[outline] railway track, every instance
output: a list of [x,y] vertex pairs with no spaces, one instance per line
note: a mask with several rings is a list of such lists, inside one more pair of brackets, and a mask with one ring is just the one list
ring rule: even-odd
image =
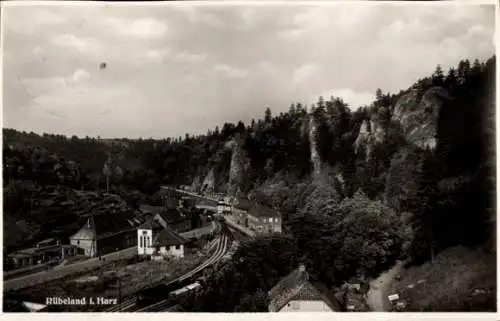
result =
[[[213,256],[206,261],[204,263],[193,270],[180,277],[176,280],[181,282],[193,276],[197,273],[221,260],[230,247],[231,242],[231,238],[228,232],[224,232],[220,240],[220,242]],[[162,300],[152,305],[136,310],[136,312],[159,312],[164,310],[170,307],[170,303],[169,300]]]
[[[232,237],[229,229],[225,228],[222,232],[220,237],[216,239],[214,243],[209,247],[216,247],[215,252],[205,261],[194,269],[167,283],[167,285],[177,282],[181,282],[193,276],[197,273],[221,260],[222,258],[229,249],[232,241]],[[138,307],[136,295],[125,300],[120,304],[107,309],[106,312],[152,312],[161,311],[169,307],[169,303],[168,300],[163,300],[149,306],[142,308]]]

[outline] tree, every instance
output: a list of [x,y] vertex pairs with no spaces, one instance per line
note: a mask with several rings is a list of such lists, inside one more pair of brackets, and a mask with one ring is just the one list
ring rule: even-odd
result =
[[436,208],[438,191],[437,188],[437,181],[439,178],[438,168],[435,157],[431,151],[426,149],[421,156],[417,169],[417,192],[410,206],[414,214],[414,220],[413,224],[415,232],[415,236],[411,250],[411,256],[417,260],[428,257],[433,260],[435,248],[435,240],[434,233]]
[[458,76],[462,78],[467,78],[468,75],[470,71],[470,62],[467,58],[466,60],[461,60],[458,65]]
[[438,86],[439,86],[443,85],[444,81],[444,76],[443,71],[440,65],[438,64],[432,76],[432,79],[433,85]]
[[294,216],[289,222],[293,236],[297,238],[299,247],[306,256],[309,265],[315,272],[315,276],[330,284],[337,284],[342,280],[346,280],[359,274],[370,276],[376,275],[396,261],[403,253],[403,246],[406,235],[400,219],[393,210],[389,208],[379,201],[371,201],[359,190],[353,197],[343,200],[333,211],[331,216],[306,212]]
[[448,89],[453,90],[457,83],[457,73],[455,69],[454,68],[450,68],[445,79],[444,84]]
[[272,115],[271,110],[268,106],[265,110],[265,122],[270,123],[272,118]]

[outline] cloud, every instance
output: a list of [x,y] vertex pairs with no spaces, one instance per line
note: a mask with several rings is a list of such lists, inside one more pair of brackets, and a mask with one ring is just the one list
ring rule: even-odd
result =
[[[275,114],[287,110],[292,102],[315,102],[321,93],[327,99],[332,95],[341,97],[354,108],[372,102],[376,88],[395,93],[410,86],[419,78],[428,76],[439,63],[446,70],[464,58],[485,60],[494,54],[495,6],[430,6],[422,4],[410,5],[335,5],[259,6],[255,5],[229,6],[168,5],[160,6],[86,6],[64,5],[47,7],[37,6],[13,6],[6,3],[3,60],[4,126],[36,131],[112,137],[163,137],[203,132],[227,121],[248,121],[252,118],[262,117],[264,106],[269,105]],[[107,62],[107,69],[99,69],[100,62]]]
[[86,69],[80,68],[76,70],[68,79],[70,83],[77,83],[81,82],[86,81],[91,77],[90,73],[85,70]]
[[307,63],[302,65],[294,70],[293,75],[292,81],[296,84],[300,84],[305,83],[311,80],[316,74],[320,72],[320,66],[316,63]]
[[43,9],[39,11],[39,13],[33,18],[36,19],[36,20],[35,24],[48,24],[52,25],[57,24],[61,24],[67,22],[69,18],[68,16],[57,14],[52,11],[44,9]]
[[71,75],[67,76],[56,76],[48,78],[39,78],[23,79],[19,78],[18,80],[24,88],[28,95],[33,96],[37,96],[44,93],[50,92],[57,93],[66,88],[71,86],[75,86],[87,82],[91,78],[91,74],[86,70],[82,68],[77,68]]
[[298,28],[292,28],[294,29],[279,30],[277,36],[280,38],[288,40],[292,40],[299,39],[305,32],[305,30]]
[[134,37],[146,39],[159,38],[165,35],[167,31],[166,22],[151,18],[146,18],[131,20],[113,17],[106,20],[104,24],[114,29],[117,33],[121,35]]
[[145,50],[143,53],[143,58],[156,62],[161,62],[166,57],[170,56],[172,53],[172,49],[168,47],[164,48],[162,48]]
[[206,59],[206,55],[200,54],[195,54],[187,52],[184,51],[179,53],[172,57],[174,62],[185,63],[190,63],[194,64],[204,62]]
[[343,99],[349,106],[353,111],[360,107],[367,105],[369,105],[375,101],[375,96],[373,93],[365,92],[357,92],[349,88],[342,88],[338,89],[326,90],[320,94],[316,96],[311,98],[310,103],[316,103],[321,95],[325,100],[329,100],[331,96],[335,97],[339,97]]
[[52,44],[56,46],[70,48],[76,50],[82,54],[95,55],[101,54],[104,50],[102,45],[97,40],[90,38],[83,38],[70,34],[63,34],[55,37],[51,40]]
[[195,24],[202,24],[207,25],[212,27],[216,27],[220,28],[225,26],[225,23],[217,16],[206,11],[206,8],[202,7],[188,6],[182,5],[184,6],[174,6],[168,9],[173,10],[182,14],[190,23]]
[[226,77],[233,79],[242,79],[246,78],[249,74],[250,73],[246,70],[240,69],[224,64],[219,64],[214,67],[215,71],[225,76]]
[[145,50],[143,53],[143,57],[151,61],[163,63],[168,62],[173,62],[181,64],[199,64],[204,62],[207,60],[207,56],[203,54],[196,54],[186,51],[179,52],[175,53],[172,48],[167,47],[165,48]]
[[36,15],[30,16],[28,24],[24,18],[23,20],[22,7],[9,7],[4,10],[5,23],[10,31],[22,34],[29,34],[35,32],[40,28],[56,28],[63,24],[68,22],[70,18],[66,15],[62,15],[50,10],[42,8],[39,8]]

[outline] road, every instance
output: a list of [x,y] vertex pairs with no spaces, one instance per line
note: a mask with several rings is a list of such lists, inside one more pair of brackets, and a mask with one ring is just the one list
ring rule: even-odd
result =
[[[191,277],[197,273],[221,260],[224,255],[229,249],[231,245],[231,234],[227,231],[222,231],[221,235],[215,241],[214,245],[216,249],[212,255],[204,262],[192,270],[167,283],[168,284],[184,280]],[[162,311],[168,308],[169,301],[165,300],[156,303],[150,306],[143,308],[138,308],[136,298],[135,296],[125,300],[121,304],[114,306],[105,312],[151,312]]]
[[372,311],[377,312],[388,312],[391,306],[387,297],[389,294],[390,296],[389,290],[390,286],[397,275],[400,274],[403,267],[406,262],[399,262],[395,265],[389,270],[383,273],[377,278],[370,282],[370,289],[367,294],[367,303],[370,307]]

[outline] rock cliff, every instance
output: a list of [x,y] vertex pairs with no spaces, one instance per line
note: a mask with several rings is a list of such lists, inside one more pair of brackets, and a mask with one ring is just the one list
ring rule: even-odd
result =
[[208,192],[215,192],[215,175],[214,170],[215,169],[211,168],[205,177],[202,184],[201,183],[200,191],[203,192],[207,193]]
[[366,158],[369,159],[374,145],[382,143],[385,141],[387,134],[387,130],[388,124],[384,125],[383,121],[379,115],[384,115],[388,112],[386,107],[382,107],[377,114],[372,115],[369,119],[365,119],[362,123],[359,132],[358,136],[355,141],[354,145],[356,154],[359,153],[361,148],[364,148],[366,153]]
[[419,169],[419,149],[426,148],[435,149],[437,142],[437,127],[440,111],[446,102],[452,99],[445,89],[440,87],[432,87],[425,92],[419,100],[417,91],[413,90],[401,97],[396,104],[394,110],[391,120],[400,127],[407,144],[401,147],[399,151],[393,156],[387,177],[384,198],[388,202],[390,206],[396,209],[404,209],[406,200],[413,199],[416,195],[410,195],[410,190],[414,193],[417,189],[415,184]]
[[309,120],[308,131],[308,135],[310,147],[310,156],[311,162],[313,166],[313,178],[318,179],[322,174],[322,161],[318,149],[316,141],[317,129],[317,125],[314,117],[310,116]]
[[394,110],[391,120],[400,124],[405,137],[408,142],[422,148],[428,147],[434,149],[436,145],[437,128],[439,113],[447,101],[452,100],[447,90],[441,87],[432,87],[425,92],[420,99],[417,91],[413,90],[401,97],[396,104]]
[[245,183],[246,175],[250,165],[250,161],[245,151],[242,147],[240,142],[236,139],[226,144],[226,148],[231,148],[231,152],[232,150],[229,172],[228,188],[227,190],[229,195],[232,196],[236,195],[237,192],[241,190],[241,186]]

